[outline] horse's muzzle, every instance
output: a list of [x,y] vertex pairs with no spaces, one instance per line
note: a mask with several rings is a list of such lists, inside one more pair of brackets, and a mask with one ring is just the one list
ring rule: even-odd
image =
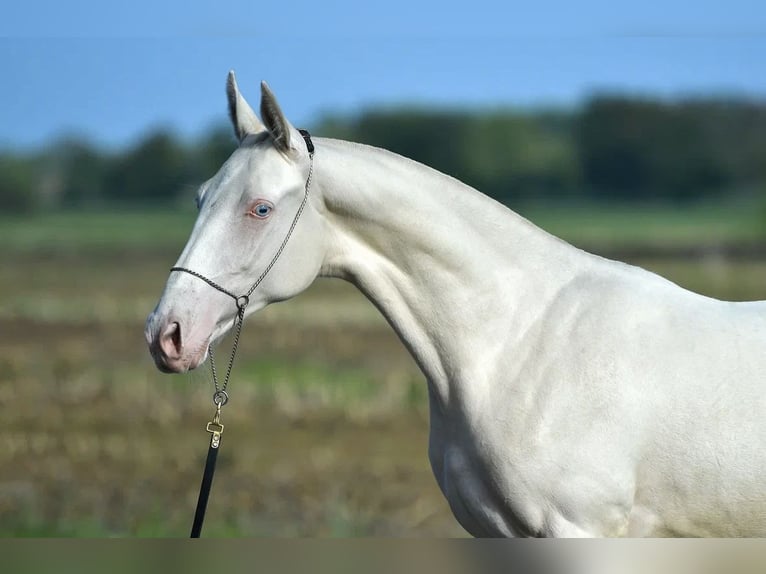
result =
[[180,322],[171,318],[159,319],[154,313],[148,317],[145,330],[145,336],[150,352],[159,370],[168,373],[182,373],[195,368],[204,360],[208,342],[200,345],[188,345],[185,330]]

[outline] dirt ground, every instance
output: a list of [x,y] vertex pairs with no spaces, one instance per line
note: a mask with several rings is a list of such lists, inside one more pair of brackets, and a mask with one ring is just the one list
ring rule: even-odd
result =
[[[0,257],[0,536],[188,536],[209,436],[204,429],[213,412],[208,368],[181,376],[161,375],[151,362],[143,338],[143,322],[159,296],[175,254],[111,248],[107,251],[9,252]],[[233,401],[224,409],[225,434],[204,534],[210,536],[465,536],[438,489],[427,459],[428,418],[425,381],[397,338],[376,311],[353,287],[338,281],[320,280],[308,292],[289,302],[273,306],[247,321],[230,389]],[[637,261],[687,286],[710,295],[734,299],[766,299],[766,266],[761,262],[731,262],[715,257],[700,261]]]
[[[208,369],[181,376],[162,375],[153,367],[143,340],[143,320],[158,298],[169,262],[165,256],[109,257],[66,255],[5,257],[0,283],[0,404],[4,428],[0,432],[0,533],[7,536],[188,536],[209,436],[203,428],[212,414]],[[293,302],[272,307],[246,324],[231,387],[232,400],[222,413],[226,428],[204,534],[210,536],[463,536],[434,480],[427,459],[427,416],[425,382],[394,334],[365,299],[345,283],[322,281]]]

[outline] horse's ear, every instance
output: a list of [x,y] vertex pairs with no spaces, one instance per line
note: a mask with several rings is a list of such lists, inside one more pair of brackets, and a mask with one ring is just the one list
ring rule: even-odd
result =
[[260,133],[265,130],[265,128],[245,99],[239,91],[234,72],[233,70],[229,72],[227,80],[227,91],[228,105],[230,118],[234,128],[235,134],[240,142],[248,135]]
[[265,82],[261,82],[261,116],[274,141],[276,147],[283,152],[287,152],[293,147],[291,144],[297,131],[286,119],[273,93]]

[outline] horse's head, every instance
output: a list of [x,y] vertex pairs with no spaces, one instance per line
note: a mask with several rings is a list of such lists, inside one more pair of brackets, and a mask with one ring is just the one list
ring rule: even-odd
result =
[[[261,122],[238,90],[234,75],[230,72],[227,84],[229,112],[240,145],[213,178],[200,187],[197,198],[199,213],[190,237],[176,265],[196,272],[236,295],[244,295],[272,261],[288,234],[303,200],[312,162],[303,137],[285,118],[274,96],[266,85],[262,83]],[[170,275],[161,298],[154,311],[147,319],[145,333],[153,357],[159,369],[168,372],[183,372],[196,367],[205,360],[208,347],[232,327],[238,310],[234,299],[192,274],[174,271]],[[320,214],[309,202],[283,251],[270,271],[249,298],[248,315],[272,302],[292,297],[308,287],[318,274],[323,259],[322,220]]]

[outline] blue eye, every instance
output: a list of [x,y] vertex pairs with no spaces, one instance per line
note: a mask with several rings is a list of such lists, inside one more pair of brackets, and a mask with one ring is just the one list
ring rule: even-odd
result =
[[272,209],[271,205],[264,203],[258,203],[251,212],[258,217],[263,218],[267,217],[270,213]]

